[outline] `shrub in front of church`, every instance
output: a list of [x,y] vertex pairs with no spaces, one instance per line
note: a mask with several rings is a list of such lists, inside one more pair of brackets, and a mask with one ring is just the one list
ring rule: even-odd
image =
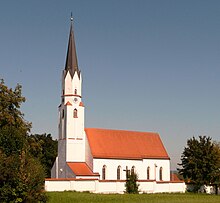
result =
[[125,192],[131,194],[138,194],[139,192],[138,188],[139,186],[138,182],[137,184],[138,176],[135,172],[129,174],[128,172],[126,182],[125,184],[126,190]]

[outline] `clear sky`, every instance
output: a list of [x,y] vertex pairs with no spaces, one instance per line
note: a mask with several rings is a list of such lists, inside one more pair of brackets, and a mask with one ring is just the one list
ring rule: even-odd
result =
[[58,113],[58,107],[60,103],[61,83],[61,75],[65,62],[70,24],[70,13],[73,12],[75,37],[77,49],[79,67],[82,71],[83,81],[83,99],[85,106],[86,127],[159,132],[171,159],[171,167],[175,169],[187,140],[193,136],[206,135],[220,142],[220,1],[186,0],[182,1],[172,0],[52,0],[39,0],[35,1],[25,0],[15,1],[9,0],[0,2],[0,78],[3,78],[8,86],[13,88],[19,82],[23,87],[23,94],[27,100],[21,109],[25,114],[25,119],[33,123],[32,133],[50,133],[57,139]]

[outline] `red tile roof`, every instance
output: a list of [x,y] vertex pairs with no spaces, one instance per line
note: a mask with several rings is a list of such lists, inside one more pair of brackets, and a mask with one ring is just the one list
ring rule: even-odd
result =
[[172,173],[170,175],[170,180],[173,181],[180,181],[179,177],[176,175],[178,174]]
[[91,169],[89,167],[85,162],[67,162],[67,164],[76,176],[96,176],[100,175],[96,173],[93,173]]
[[82,101],[81,101],[79,105],[80,106],[84,107],[84,105]]
[[72,104],[68,101],[65,105],[67,106],[68,105],[72,106]]
[[88,128],[85,129],[88,139],[93,157],[96,158],[105,158],[128,159],[136,159],[151,158],[166,159],[170,159],[165,149],[158,133],[144,132],[140,132],[120,130],[112,130],[102,129]]

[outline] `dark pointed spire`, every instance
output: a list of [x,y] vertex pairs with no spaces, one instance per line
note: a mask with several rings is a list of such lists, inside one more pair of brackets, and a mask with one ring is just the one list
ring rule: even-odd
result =
[[74,73],[77,72],[77,73],[80,78],[80,72],[78,68],[78,64],[77,59],[76,49],[74,37],[73,26],[73,21],[72,12],[71,15],[71,22],[69,38],[67,54],[66,59],[65,69],[66,71],[69,70],[71,75],[72,75],[73,78]]

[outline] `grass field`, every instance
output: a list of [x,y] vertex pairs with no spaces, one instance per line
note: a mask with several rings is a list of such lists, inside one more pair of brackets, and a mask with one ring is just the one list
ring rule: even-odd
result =
[[144,203],[142,202],[151,203],[220,203],[220,195],[216,196],[217,195],[195,194],[191,194],[187,193],[183,194],[141,194],[137,195],[131,194],[95,194],[89,193],[67,192],[48,192],[49,200],[50,203],[91,203],[95,202],[102,203],[131,203]]

